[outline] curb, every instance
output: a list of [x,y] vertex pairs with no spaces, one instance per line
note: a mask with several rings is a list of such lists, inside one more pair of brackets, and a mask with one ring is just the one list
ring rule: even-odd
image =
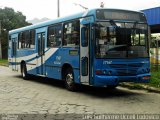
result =
[[149,92],[160,93],[160,89],[146,85],[139,85],[138,83],[138,89],[134,84],[128,83],[122,83],[118,86],[125,87],[131,89],[143,90],[147,90]]

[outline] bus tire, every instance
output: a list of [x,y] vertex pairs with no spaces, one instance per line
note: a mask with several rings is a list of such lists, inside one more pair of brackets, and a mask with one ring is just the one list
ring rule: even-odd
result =
[[21,75],[24,80],[27,80],[29,77],[28,73],[27,75],[27,71],[26,64],[24,62],[21,67]]
[[70,91],[75,91],[76,89],[76,85],[74,81],[74,76],[72,68],[70,68],[66,70],[65,75],[65,84],[66,88]]

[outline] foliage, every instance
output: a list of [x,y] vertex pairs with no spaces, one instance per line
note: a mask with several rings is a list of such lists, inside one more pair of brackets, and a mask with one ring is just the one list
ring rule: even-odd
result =
[[160,88],[160,67],[158,65],[154,66],[156,65],[151,65],[151,80],[149,84],[152,86],[159,88]]
[[17,12],[14,11],[14,9],[6,7],[4,9],[0,8],[0,15],[1,29],[1,33],[2,33],[0,37],[1,37],[2,43],[2,50],[7,49],[8,43],[8,31],[11,30],[22,27],[29,25],[31,24],[27,22],[26,21],[26,16],[25,16],[20,12],[19,11]]
[[160,88],[160,72],[152,72],[151,80],[150,83],[151,85],[156,87],[159,88]]
[[8,66],[8,60],[6,59],[0,59],[0,65]]

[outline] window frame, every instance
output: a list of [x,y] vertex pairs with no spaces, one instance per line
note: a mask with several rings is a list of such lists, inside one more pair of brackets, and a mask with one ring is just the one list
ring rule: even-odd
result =
[[[59,24],[55,24],[48,26],[47,32],[48,30],[47,37],[47,47],[50,48],[57,48],[62,46],[62,41],[63,36],[62,38],[63,32],[63,24],[61,23],[57,23]],[[61,39],[60,43],[61,42],[59,45],[51,46],[51,40],[49,40],[50,31],[51,27],[53,29],[52,33],[53,31],[55,38],[57,37],[55,36],[60,36],[58,37],[56,38],[60,39]],[[57,32],[58,31],[60,31],[61,29],[61,33],[58,35]],[[59,27],[60,27],[60,29],[55,29]],[[57,41],[56,40],[56,42],[57,42]]]
[[[73,20],[67,21],[63,23],[63,41],[62,41],[62,45],[63,47],[80,47],[80,19],[73,19]],[[71,31],[71,33],[68,33],[68,35],[70,35],[70,39],[72,40],[74,34],[79,35],[75,37],[78,37],[79,40],[76,40],[78,44],[76,45],[76,44],[72,45],[70,44],[70,45],[67,45],[65,44],[66,42],[65,42],[65,26],[66,24],[72,23],[72,26],[74,22],[78,22],[78,24],[79,26],[77,28],[79,28],[79,29],[76,30],[75,32],[77,31],[77,33],[72,33],[73,31]],[[74,30],[76,27],[74,27]],[[73,26],[72,27],[73,28]],[[66,30],[66,31],[68,31]],[[78,31],[77,30],[78,30]],[[67,34],[66,35],[67,35]]]
[[[36,44],[35,43],[35,39],[36,31],[37,30],[34,29],[30,30],[30,49],[36,49],[35,48]],[[31,46],[34,45],[34,47],[32,48]],[[33,35],[32,33],[33,31]]]
[[[18,49],[31,49],[35,49],[35,33],[36,33],[35,29],[30,29],[32,30],[21,31],[23,32],[18,33]],[[34,47],[32,48],[31,46],[34,45]],[[30,33],[33,32],[33,35]],[[26,46],[27,45],[28,45],[30,46]]]

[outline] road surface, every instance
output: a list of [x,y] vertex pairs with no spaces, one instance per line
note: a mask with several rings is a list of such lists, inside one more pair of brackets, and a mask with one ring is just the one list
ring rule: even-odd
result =
[[154,93],[150,93],[146,91],[140,90],[130,90],[126,88],[118,87],[114,90],[107,90],[104,88],[97,88],[82,86],[80,91],[76,92],[71,92],[65,89],[63,82],[55,81],[55,80],[38,77],[35,77],[29,80],[23,80],[18,72],[12,71],[7,67],[0,66],[0,114],[45,114],[66,114],[70,113],[85,114],[139,114],[160,114],[160,94]]

